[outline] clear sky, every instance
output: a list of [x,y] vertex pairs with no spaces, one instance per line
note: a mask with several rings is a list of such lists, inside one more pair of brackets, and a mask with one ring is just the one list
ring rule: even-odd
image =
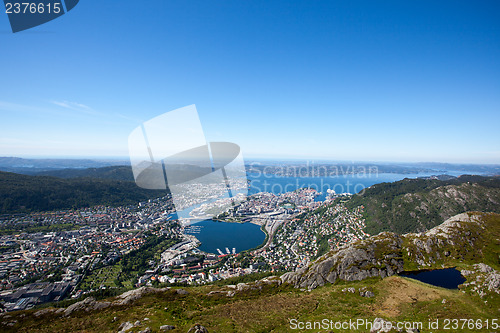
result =
[[144,1],[82,0],[71,12],[51,22],[24,32],[12,33],[5,12],[0,13],[0,156],[127,156],[127,136],[140,123],[165,112],[196,103],[207,141],[233,141],[241,146],[245,157],[316,158],[347,160],[500,163],[500,1],[177,1],[156,0]]

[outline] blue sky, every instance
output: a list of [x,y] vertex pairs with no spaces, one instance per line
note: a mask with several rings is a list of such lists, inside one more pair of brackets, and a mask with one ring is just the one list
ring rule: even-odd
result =
[[127,156],[127,136],[140,123],[170,110],[196,103],[207,141],[233,141],[241,146],[245,157],[310,158],[344,160],[500,163],[500,2],[494,1],[178,1],[152,0],[147,2],[83,0],[69,13],[44,25],[16,34],[11,33],[6,13],[0,13],[0,61],[2,68],[0,83],[0,156]]

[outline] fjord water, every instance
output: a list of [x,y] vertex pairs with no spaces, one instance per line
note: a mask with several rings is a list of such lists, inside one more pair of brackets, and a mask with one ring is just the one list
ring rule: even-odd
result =
[[447,268],[445,269],[427,270],[423,271],[405,272],[400,273],[400,275],[406,277],[414,279],[432,285],[449,289],[457,289],[459,285],[465,282],[466,280],[456,268]]
[[209,253],[219,254],[217,250],[218,248],[226,255],[226,247],[232,252],[232,248],[235,248],[236,253],[257,247],[265,241],[265,235],[258,225],[250,223],[233,223],[219,222],[212,220],[206,220],[192,225],[199,229],[199,233],[194,233],[194,235],[201,243],[199,250]]

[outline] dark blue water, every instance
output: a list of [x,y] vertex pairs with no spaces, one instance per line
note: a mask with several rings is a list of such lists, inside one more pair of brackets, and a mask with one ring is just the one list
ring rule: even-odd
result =
[[445,269],[440,269],[425,271],[407,272],[403,272],[399,275],[406,277],[414,279],[432,285],[449,289],[457,289],[459,285],[465,282],[466,280],[457,269],[453,268],[449,268]]
[[232,254],[232,248],[235,248],[236,253],[256,247],[260,245],[264,242],[265,238],[264,232],[260,230],[260,226],[250,223],[234,223],[218,222],[211,220],[206,220],[192,225],[200,228],[200,232],[192,234],[202,243],[199,248],[202,251],[210,253],[218,254],[217,247],[225,254],[226,252],[225,248],[228,247]]

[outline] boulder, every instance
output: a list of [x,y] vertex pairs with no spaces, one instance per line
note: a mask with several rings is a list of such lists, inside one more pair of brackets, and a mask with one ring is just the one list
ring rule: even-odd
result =
[[378,333],[389,332],[391,331],[393,327],[392,323],[381,318],[376,318],[373,322],[372,328],[370,329],[370,333]]
[[176,293],[180,295],[185,295],[189,294],[189,292],[183,289],[178,289],[177,288]]
[[208,333],[208,330],[203,326],[199,324],[196,324],[188,330],[188,333]]
[[127,321],[127,322],[122,323],[119,327],[119,333],[123,333],[128,331],[134,327],[134,325],[130,322]]
[[42,309],[34,313],[34,316],[37,317],[44,315],[44,314],[51,313],[56,311],[55,309],[47,308],[46,309]]
[[174,330],[175,328],[175,326],[171,325],[163,325],[161,326],[160,327],[160,331]]
[[[96,301],[93,297],[89,297],[81,301],[73,304],[64,309],[64,316],[68,316],[72,313],[76,311],[84,311],[88,312],[94,310],[101,310],[111,306],[111,302],[102,302]],[[58,312],[59,314],[59,309]]]
[[146,287],[142,287],[140,288],[128,291],[116,297],[116,300],[111,304],[116,305],[127,305],[140,298],[148,294],[153,293],[162,292],[167,290],[170,288],[158,288]]

